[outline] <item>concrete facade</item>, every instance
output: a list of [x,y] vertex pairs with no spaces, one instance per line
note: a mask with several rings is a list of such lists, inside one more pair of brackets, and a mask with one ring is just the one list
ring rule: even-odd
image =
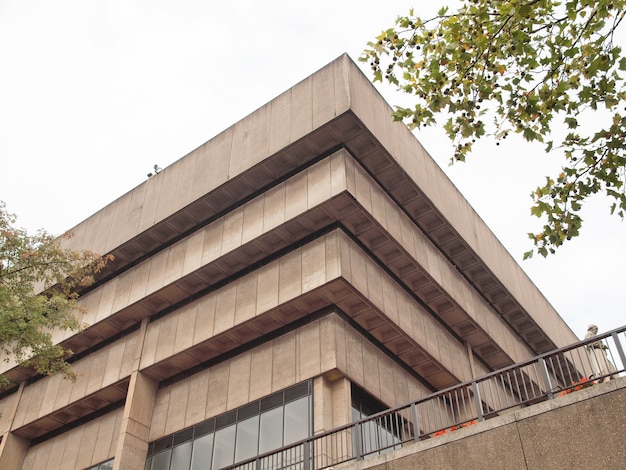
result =
[[615,470],[622,470],[626,461],[626,442],[623,435],[623,417],[626,410],[626,380],[622,379],[601,384],[477,424],[471,427],[415,444],[407,445],[402,449],[364,461],[337,465],[336,470],[406,470],[418,468],[448,468],[481,469],[488,468],[526,470],[558,470],[566,468],[599,468]]
[[12,384],[0,398],[0,467],[11,469],[84,469],[108,462],[116,469],[142,469],[149,453],[170,436],[309,380],[311,387],[311,433],[327,430],[351,421],[351,388],[355,386],[386,406],[394,406],[578,340],[404,125],[390,121],[391,109],[346,55],[341,57],[76,226],[69,246],[115,255],[93,288],[82,293],[79,302],[87,310],[81,320],[90,326],[81,333],[55,332],[55,340],[76,352],[73,364],[79,378],[74,384],[57,376],[43,377],[10,361],[0,365]]

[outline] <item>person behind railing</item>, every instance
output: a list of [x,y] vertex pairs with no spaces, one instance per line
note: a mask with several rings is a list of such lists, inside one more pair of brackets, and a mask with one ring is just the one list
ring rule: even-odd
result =
[[[615,367],[607,356],[608,346],[598,339],[597,341],[590,343],[585,346],[593,372],[594,378],[605,376],[601,381],[602,382],[618,378]],[[587,332],[584,338],[589,339],[595,337],[598,332],[598,327],[593,324],[589,324]]]

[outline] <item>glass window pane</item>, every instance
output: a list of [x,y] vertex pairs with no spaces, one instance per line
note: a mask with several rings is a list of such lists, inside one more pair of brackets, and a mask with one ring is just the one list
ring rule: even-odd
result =
[[213,446],[213,433],[211,433],[198,438],[193,441],[192,470],[210,470],[211,466]]
[[189,470],[191,461],[192,445],[192,441],[187,441],[189,442],[174,447],[172,451],[171,470]]
[[258,434],[259,430],[259,415],[257,415],[239,422],[237,426],[236,448],[235,455],[235,463],[257,455],[258,443],[259,438]]
[[283,406],[265,412],[260,415],[260,432],[259,453],[261,454],[282,447],[283,443]]
[[213,469],[219,469],[233,463],[234,455],[236,425],[234,424],[224,428],[223,428],[215,432],[213,463]]
[[113,459],[110,460],[102,463],[98,466],[98,470],[112,470],[113,466]]
[[152,466],[151,470],[169,470],[170,466],[171,449],[166,450],[157,454],[153,455],[152,460]]
[[305,396],[295,401],[289,403],[285,405],[284,428],[284,446],[308,437],[309,437],[310,428],[309,421],[309,396]]

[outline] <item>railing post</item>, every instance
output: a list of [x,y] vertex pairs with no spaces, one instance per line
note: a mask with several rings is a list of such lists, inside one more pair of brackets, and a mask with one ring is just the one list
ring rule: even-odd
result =
[[420,440],[420,433],[418,416],[416,403],[414,402],[412,403],[411,404],[411,412],[414,425],[413,424],[414,432],[414,441],[417,441],[416,442]]
[[615,331],[612,335],[613,340],[622,364],[622,368],[626,368],[626,356],[623,348],[619,339],[618,335]]
[[357,422],[354,426],[354,430],[355,458],[357,460],[362,460],[362,456],[363,452],[362,447],[362,443],[361,424]]
[[482,401],[480,396],[480,392],[478,387],[478,383],[476,381],[472,382],[472,387],[474,394],[475,399],[476,401],[477,415],[478,421],[484,421],[484,417],[482,405]]
[[261,459],[257,457],[256,460],[256,466],[255,464],[256,470],[261,470]]
[[545,386],[546,391],[546,395],[548,399],[552,399],[553,397],[552,387],[545,359],[540,357],[538,361],[539,362],[540,370]]
[[308,440],[303,443],[303,460],[304,458],[303,470],[310,470],[310,444],[311,444]]

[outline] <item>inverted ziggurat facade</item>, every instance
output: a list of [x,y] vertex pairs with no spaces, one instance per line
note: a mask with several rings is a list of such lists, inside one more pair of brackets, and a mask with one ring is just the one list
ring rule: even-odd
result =
[[0,367],[12,383],[0,398],[0,469],[216,469],[333,428],[386,407],[392,407],[578,340],[405,126],[390,119],[391,109],[347,56],[341,57],[76,226],[71,246],[116,256],[96,285],[79,298],[88,328],[79,334],[59,333],[54,338],[76,352],[72,364],[79,377],[75,384],[58,376],[38,377],[34,371],[9,362]]

